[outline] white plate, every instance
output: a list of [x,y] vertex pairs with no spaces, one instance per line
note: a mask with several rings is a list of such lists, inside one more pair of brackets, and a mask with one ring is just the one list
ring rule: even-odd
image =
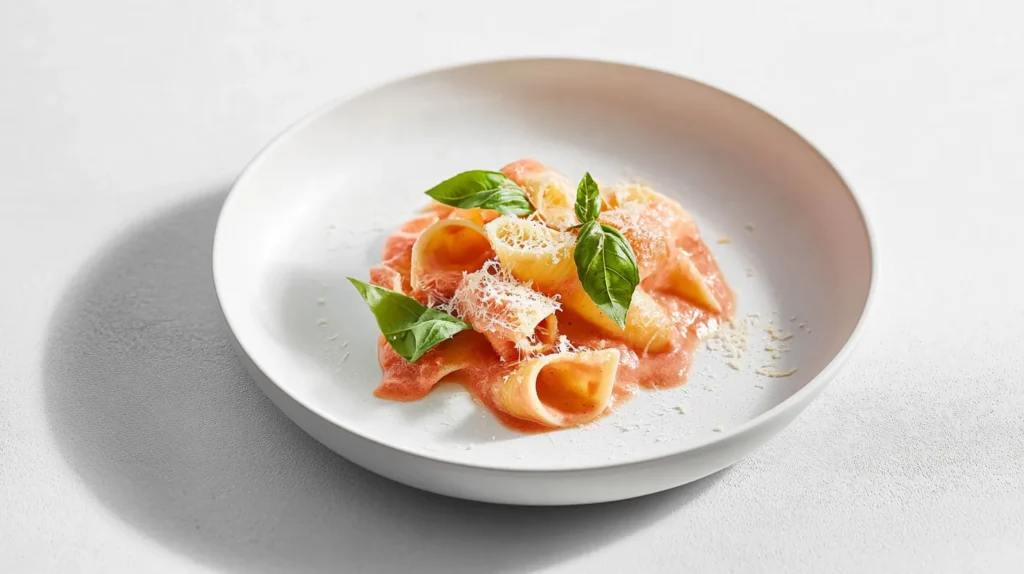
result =
[[[265,393],[302,428],[340,454],[373,471],[406,484],[456,497],[516,504],[572,504],[617,500],[663,490],[703,477],[732,464],[782,429],[820,392],[849,353],[865,313],[876,274],[869,230],[852,192],[828,162],[793,131],[752,105],[695,81],[638,67],[578,60],[517,60],[476,64],[413,77],[331,104],[287,130],[246,168],[225,203],[216,232],[213,263],[217,294],[245,365]],[[377,329],[372,316],[345,277],[367,278],[368,268],[379,261],[384,237],[427,201],[422,192],[449,175],[468,169],[493,169],[523,156],[537,158],[577,177],[587,169],[602,180],[641,176],[692,211],[737,295],[740,318],[754,312],[795,334],[778,368],[798,367],[789,378],[766,378],[754,372],[767,358],[768,333],[754,327],[742,370],[732,370],[721,354],[702,350],[687,386],[640,394],[603,420],[586,428],[529,436],[506,430],[456,385],[443,385],[419,403],[388,402],[371,395],[381,376],[376,357]]]

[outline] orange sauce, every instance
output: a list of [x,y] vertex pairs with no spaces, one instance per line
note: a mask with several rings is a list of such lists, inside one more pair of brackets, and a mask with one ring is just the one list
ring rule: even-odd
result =
[[[734,296],[725,281],[714,257],[692,224],[683,226],[685,233],[673,232],[675,246],[686,252],[702,275],[722,309],[720,313],[708,311],[681,297],[657,289],[657,270],[641,284],[671,319],[674,329],[672,350],[661,353],[648,353],[632,348],[621,341],[601,335],[584,320],[565,310],[557,312],[557,328],[575,347],[595,350],[617,348],[621,354],[615,382],[613,405],[622,403],[641,389],[663,389],[679,386],[686,382],[702,329],[732,317],[735,305]],[[493,397],[493,387],[516,368],[516,362],[502,361],[483,335],[472,331],[464,331],[427,352],[415,363],[410,363],[396,354],[381,336],[378,343],[378,358],[384,374],[382,382],[374,394],[383,399],[409,401],[422,399],[441,380],[460,383],[506,427],[520,432],[531,433],[558,430],[509,415],[498,407]],[[387,241],[382,266],[401,279],[402,285],[408,285],[407,250],[411,251],[416,234],[438,218],[471,216],[475,218],[492,219],[485,210],[482,218],[479,210],[455,210],[441,206],[408,223]],[[549,400],[571,412],[577,398],[545,387],[543,381],[538,381],[538,392],[547,393]],[[377,280],[382,275],[371,273],[371,281],[389,288],[394,288]]]

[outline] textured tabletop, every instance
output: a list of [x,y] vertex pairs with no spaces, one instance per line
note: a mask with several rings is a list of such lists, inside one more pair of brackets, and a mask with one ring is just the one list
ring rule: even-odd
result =
[[[1024,556],[1024,66],[1024,4],[1006,1],[569,2],[520,0],[503,4],[467,1],[187,0],[171,2],[25,0],[0,2],[0,446],[0,573],[251,572],[788,572],[1019,572]],[[573,55],[632,62],[670,69],[726,89],[774,113],[818,145],[859,191],[879,237],[881,278],[875,307],[860,346],[840,376],[794,424],[760,450],[725,471],[679,489],[631,501],[586,507],[530,509],[470,503],[426,494],[371,475],[315,443],[275,409],[243,372],[228,343],[211,284],[210,251],[215,219],[233,177],[258,150],[294,119],[339,94],[427,68],[479,59],[520,55]]]

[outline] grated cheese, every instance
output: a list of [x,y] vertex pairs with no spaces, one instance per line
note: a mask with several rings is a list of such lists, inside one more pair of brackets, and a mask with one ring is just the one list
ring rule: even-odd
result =
[[560,304],[555,300],[533,290],[504,272],[496,261],[487,261],[480,270],[464,275],[451,300],[445,305],[454,315],[469,319],[475,330],[481,332],[518,334],[527,337],[534,337],[533,329],[542,320],[560,309]]
[[555,353],[571,353],[590,350],[585,347],[575,345],[569,340],[567,336],[563,334],[564,335],[560,335],[554,347]]
[[766,366],[757,369],[755,372],[759,375],[772,378],[781,378],[788,377],[797,372],[797,368],[795,367],[785,371],[775,371],[771,366]]
[[726,236],[718,239],[717,242],[719,244],[730,244],[732,243],[732,239],[730,237]]
[[722,324],[720,328],[710,335],[705,344],[709,350],[722,352],[726,359],[741,359],[748,346],[750,319],[747,321],[730,321]]
[[540,216],[547,225],[556,229],[563,230],[577,223],[573,207],[575,203],[577,192],[576,187],[566,176],[555,170],[549,169],[532,173],[527,176],[526,188],[531,202],[535,209],[534,213]]

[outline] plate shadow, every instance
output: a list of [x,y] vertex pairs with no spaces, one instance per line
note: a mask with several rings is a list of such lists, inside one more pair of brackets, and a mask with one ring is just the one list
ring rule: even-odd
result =
[[426,493],[385,480],[343,459],[312,439],[280,413],[250,380],[231,350],[212,284],[211,251],[215,222],[227,192],[220,190],[162,214],[122,235],[79,272],[50,322],[45,360],[44,394],[50,427],[64,459],[112,513],[158,542],[195,559],[237,572],[527,572],[569,560],[659,521],[711,488],[721,474],[663,493],[624,502],[564,508],[511,507],[469,502]]

